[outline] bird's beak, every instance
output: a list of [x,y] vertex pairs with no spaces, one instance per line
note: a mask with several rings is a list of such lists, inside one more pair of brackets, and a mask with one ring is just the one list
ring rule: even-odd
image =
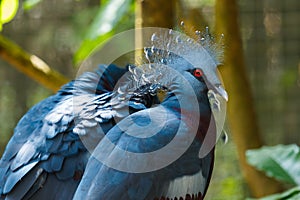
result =
[[205,82],[207,85],[208,89],[214,91],[214,93],[218,94],[219,95],[226,101],[228,101],[228,95],[226,91],[222,85],[222,82],[221,82],[219,77],[221,77],[218,71],[215,72],[217,73],[206,73],[210,76],[204,76]]
[[216,84],[218,85],[214,85],[213,88],[214,91],[227,101],[228,101],[228,95],[226,91],[222,86],[221,84]]

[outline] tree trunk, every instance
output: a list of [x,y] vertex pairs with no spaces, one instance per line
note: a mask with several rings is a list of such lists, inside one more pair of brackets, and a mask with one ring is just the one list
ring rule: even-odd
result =
[[[136,28],[135,35],[135,46],[138,47],[145,46],[143,39],[151,36],[147,36],[147,34],[143,32],[142,28],[147,27],[154,27],[173,28],[173,23],[175,16],[175,6],[176,0],[136,0],[135,27]],[[138,51],[136,50],[135,56],[137,60],[142,57],[143,51]]]
[[174,15],[175,0],[169,0],[165,1],[157,0],[136,0],[136,18],[135,25],[136,23],[136,28],[149,27],[157,27],[172,28],[173,26],[173,22],[175,14]]
[[247,75],[243,53],[242,42],[239,30],[237,4],[235,0],[216,0],[215,12],[216,14],[216,29],[218,34],[224,34],[225,50],[225,55],[224,66],[220,69],[226,88],[229,93],[228,111],[227,115],[229,120],[230,129],[238,150],[240,164],[245,178],[254,197],[258,197],[277,192],[281,190],[281,185],[276,181],[266,177],[263,173],[259,172],[252,167],[248,165],[245,155],[246,150],[262,147],[262,142],[256,117],[253,102],[251,90]]

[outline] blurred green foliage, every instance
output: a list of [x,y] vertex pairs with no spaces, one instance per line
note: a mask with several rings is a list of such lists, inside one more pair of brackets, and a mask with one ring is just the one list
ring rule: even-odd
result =
[[285,70],[282,75],[281,77],[280,84],[281,85],[287,88],[292,87],[297,83],[298,77],[298,69],[296,68],[290,68],[292,69]]
[[23,3],[23,9],[26,11],[28,11],[35,7],[36,5],[42,1],[43,0],[25,0]]
[[15,16],[17,12],[19,5],[19,0],[1,0],[0,3],[0,32],[2,29],[2,25],[11,21]]
[[[261,200],[299,200],[300,198],[300,187],[296,187],[294,188],[293,188],[287,191],[280,194],[277,194],[262,198],[258,199]],[[247,199],[250,200],[252,199]]]
[[[117,33],[121,31],[120,26],[119,27],[121,21],[123,25],[124,24],[131,24],[132,19],[123,17],[133,12],[133,8],[134,2],[133,0],[112,0],[110,1],[105,1],[100,7],[93,21],[89,26],[87,30],[83,40],[79,48],[76,52],[74,56],[74,60],[75,64],[78,64],[88,57],[90,53],[99,48],[101,48],[102,44],[107,40]],[[132,27],[128,26],[127,29],[134,27],[132,23]],[[126,19],[129,20],[131,21],[126,21]]]
[[216,148],[215,161],[215,165],[213,173],[211,182],[205,199],[220,200],[240,200],[244,199],[247,195],[246,191],[246,185],[240,170],[239,165],[237,154],[237,150],[235,144],[230,137],[228,143],[224,144],[220,139],[218,142]]
[[279,145],[271,147],[263,147],[259,149],[253,150],[248,150],[246,154],[247,155],[247,159],[250,164],[254,166],[258,169],[265,172],[267,176],[272,177],[283,182],[295,187],[283,193],[279,194],[272,195],[261,199],[262,200],[299,200],[300,198],[300,150],[299,146],[295,145]]

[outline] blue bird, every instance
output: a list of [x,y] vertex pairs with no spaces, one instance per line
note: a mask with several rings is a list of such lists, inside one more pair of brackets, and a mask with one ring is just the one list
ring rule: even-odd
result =
[[[20,120],[9,143],[0,161],[0,189],[1,199],[109,199],[139,200],[158,199],[203,199],[207,190],[213,167],[217,125],[212,110],[220,106],[216,96],[220,96],[227,100],[227,93],[222,87],[216,71],[219,53],[208,34],[198,42],[169,30],[169,38],[166,43],[154,34],[151,38],[153,46],[145,49],[146,64],[138,67],[129,65],[127,69],[120,68],[114,65],[101,66],[94,72],[86,72],[77,79],[63,86],[59,92],[36,105]],[[164,92],[165,96],[158,98],[158,92]]]
[[[142,85],[148,82],[153,83],[150,88],[159,88],[167,92],[165,97],[159,105],[155,104],[146,109],[141,110],[130,115],[125,118],[108,131],[104,138],[98,144],[88,161],[82,180],[79,185],[74,196],[74,200],[89,199],[115,199],[134,200],[173,199],[203,199],[206,193],[211,176],[214,160],[214,145],[216,141],[217,126],[212,115],[211,100],[209,90],[214,91],[212,105],[219,105],[214,95],[219,95],[227,101],[228,97],[226,92],[222,87],[217,75],[216,68],[218,64],[217,57],[211,44],[207,41],[211,39],[206,34],[206,41],[202,39],[202,46],[197,44],[184,46],[178,45],[172,48],[172,42],[186,40],[184,36],[176,35],[170,39],[166,47],[159,45],[167,42],[162,41],[154,35],[156,40],[151,48],[145,48],[145,56],[150,63],[131,71],[136,85]],[[126,93],[128,88],[125,84],[122,93]]]

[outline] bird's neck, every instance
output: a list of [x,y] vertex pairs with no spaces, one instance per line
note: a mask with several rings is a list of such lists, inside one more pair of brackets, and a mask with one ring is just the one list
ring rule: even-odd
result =
[[163,106],[173,111],[179,118],[184,120],[188,127],[192,130],[196,128],[195,127],[199,130],[195,130],[198,132],[197,137],[199,137],[202,141],[208,129],[207,125],[210,123],[211,117],[211,110],[209,101],[206,93],[204,91],[201,95],[197,96],[197,105],[192,105],[194,104],[190,101],[182,101],[181,102],[182,98],[187,98],[187,94],[181,93],[174,95],[176,94],[169,92],[171,93],[168,93],[165,99],[162,103]]
[[207,95],[207,91],[202,91],[201,95],[197,95],[183,92],[178,92],[174,91],[176,92],[168,92],[165,98],[161,104],[165,107],[173,109],[176,108],[174,111],[179,109],[184,110],[188,112],[194,112],[199,110],[200,111],[210,112],[210,106],[209,101]]
[[178,98],[174,93],[168,92],[165,98],[161,104],[165,107],[172,109],[176,108],[180,108],[180,104]]
[[194,119],[197,118],[197,113],[199,116],[198,107],[199,105],[197,101],[193,103],[197,105],[192,105],[192,103],[190,103],[189,99],[180,93],[175,95],[174,93],[168,93],[165,99],[162,103],[163,106],[171,110],[181,119],[187,119],[187,121],[190,121],[190,119]]

